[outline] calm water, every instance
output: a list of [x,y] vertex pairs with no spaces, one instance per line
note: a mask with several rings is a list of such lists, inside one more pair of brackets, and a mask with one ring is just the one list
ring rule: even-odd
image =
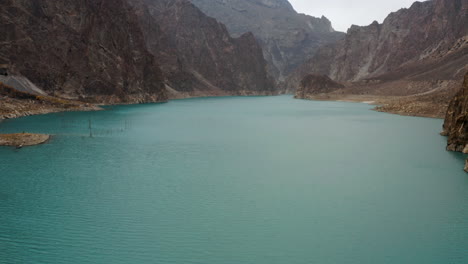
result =
[[[151,264],[155,263],[246,264],[335,264],[339,263],[368,264],[468,263],[468,175],[463,172],[463,155],[444,151],[446,139],[440,136],[441,120],[397,116],[369,111],[370,106],[364,104],[303,101],[280,97],[216,98],[181,100],[163,104],[115,107],[108,111],[85,113],[65,113],[31,117],[0,123],[1,132],[42,132],[56,135],[49,144],[18,150],[0,147],[0,263],[73,263],[113,263]],[[93,138],[89,137],[89,119],[91,123]]]

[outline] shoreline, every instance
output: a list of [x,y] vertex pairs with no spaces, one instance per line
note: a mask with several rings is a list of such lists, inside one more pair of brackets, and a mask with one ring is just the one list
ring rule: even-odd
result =
[[411,117],[417,117],[439,119],[444,119],[448,105],[444,103],[435,104],[433,102],[421,100],[417,97],[407,96],[388,96],[368,95],[346,94],[319,94],[315,95],[310,95],[305,98],[294,97],[297,99],[307,100],[326,101],[362,103],[374,106],[376,106],[370,110],[378,112]]
[[[409,101],[410,97],[404,96],[378,96],[374,95],[338,94],[319,94],[317,95],[307,96],[307,98],[300,98],[290,95],[295,99],[307,100],[345,102],[362,103],[375,106],[374,108],[369,110],[385,113],[393,114],[403,116],[442,119],[445,117],[445,111],[437,113],[433,111],[424,111],[424,107],[428,108],[437,106],[429,103],[421,103],[419,110],[416,106],[408,109]],[[101,111],[106,107],[125,105],[154,104],[168,103],[173,100],[180,100],[200,98],[234,97],[257,96],[278,96],[283,94],[229,95],[198,95],[170,98],[168,100],[140,103],[142,102],[116,103],[86,104],[70,107],[59,107],[55,105],[39,104],[30,101],[25,103],[25,100],[21,100],[8,98],[12,106],[9,112],[0,112],[0,122],[7,120],[30,116],[64,112]],[[437,108],[443,108],[440,104]],[[417,102],[417,100],[411,102]]]
[[[135,105],[152,104],[160,104],[167,103],[174,100],[180,100],[202,98],[235,97],[239,97],[260,96],[264,97],[273,96],[277,96],[281,94],[264,93],[250,94],[245,92],[238,94],[210,94],[200,95],[196,94],[192,95],[186,95],[179,97],[171,97],[166,100],[159,100],[143,102],[137,102],[139,101],[131,102],[109,103],[104,102],[102,103],[87,103],[75,101],[75,103],[81,103],[81,105],[75,105],[71,107],[59,106],[51,104],[44,104],[31,100],[26,100],[10,98],[0,98],[0,122],[7,120],[30,116],[54,113],[69,112],[103,111],[106,107]],[[6,110],[1,108],[3,99],[6,105],[11,107]]]
[[0,134],[0,146],[14,147],[19,148],[38,145],[43,144],[49,141],[51,137],[51,135],[43,134],[38,134],[28,133],[22,132],[24,133],[4,134]]
[[42,115],[54,113],[71,112],[101,111],[103,110],[101,107],[97,106],[96,107],[74,108],[46,108],[38,109],[22,112],[16,111],[12,113],[0,115],[0,122],[12,119],[15,119],[25,117],[38,115]]
[[27,99],[21,99],[4,96],[0,96],[0,121],[5,120],[29,116],[38,115],[61,112],[80,111],[98,111],[103,109],[95,104],[88,103],[52,97],[35,96]]

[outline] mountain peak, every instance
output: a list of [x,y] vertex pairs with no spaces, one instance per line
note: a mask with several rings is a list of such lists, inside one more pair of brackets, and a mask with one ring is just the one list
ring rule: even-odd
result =
[[190,0],[207,15],[215,18],[227,26],[230,33],[234,36],[239,36],[247,32],[252,32],[259,41],[262,46],[265,59],[267,60],[269,73],[278,80],[282,80],[293,70],[300,65],[310,56],[315,53],[316,49],[323,44],[332,43],[341,38],[344,34],[334,31],[329,20],[324,17],[318,18],[302,14],[298,14],[287,0]]
[[248,0],[251,2],[259,4],[270,8],[287,9],[291,11],[293,11],[294,10],[292,6],[289,2],[288,0]]

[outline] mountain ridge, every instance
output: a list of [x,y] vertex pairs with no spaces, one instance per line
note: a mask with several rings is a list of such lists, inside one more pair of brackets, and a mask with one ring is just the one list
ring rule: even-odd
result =
[[[91,109],[77,101],[102,104],[163,102],[169,99],[199,96],[242,95],[272,95],[277,93],[273,80],[268,76],[261,48],[251,33],[232,39],[224,25],[204,14],[189,2],[184,0],[115,0],[92,0],[63,1],[41,0],[21,1],[5,0],[0,11],[1,27],[4,33],[0,35],[0,82],[10,86],[20,92],[30,93],[29,99],[38,96],[48,96],[72,100],[75,108]],[[28,102],[10,98],[7,107],[0,108],[3,117],[15,117],[21,115],[47,112],[49,108],[55,111],[68,108],[69,101],[59,100],[40,100]],[[155,17],[148,14],[147,9],[152,6],[160,11]],[[140,10],[130,3],[141,3]],[[13,114],[15,107],[22,110]],[[61,105],[57,102],[68,102]]]
[[225,26],[213,18],[207,16],[191,3],[184,0],[129,0],[136,10],[148,49],[155,56],[162,62],[162,70],[167,77],[169,89],[174,97],[196,96],[233,95],[269,95],[276,94],[275,85],[266,72],[266,63],[262,56],[262,50],[251,33],[247,33],[235,38],[231,37]]
[[230,33],[234,36],[239,36],[247,32],[252,32],[260,43],[263,49],[264,57],[267,61],[270,75],[274,76],[278,80],[282,80],[298,66],[315,53],[319,46],[329,43],[333,43],[342,37],[344,33],[336,32],[327,18],[323,16],[319,18],[297,13],[288,1],[252,0],[218,0],[214,1],[206,0],[190,0],[193,3],[209,16],[214,17],[227,26]]
[[8,63],[10,75],[24,76],[50,95],[76,99],[80,98],[100,102],[117,103],[166,101],[167,97],[164,87],[164,80],[156,60],[147,50],[136,17],[125,0],[110,1],[104,0],[89,1],[85,0],[72,1],[68,0],[61,1],[43,0],[21,1],[5,0],[0,11],[1,23],[5,33],[0,36],[2,47],[0,51],[0,64]]
[[[324,74],[329,76],[336,81],[345,82],[355,82],[365,80],[379,80],[384,81],[400,79],[418,80],[437,79],[459,80],[463,78],[463,73],[466,66],[468,43],[468,28],[462,25],[468,24],[467,10],[468,6],[468,0],[433,0],[435,1],[416,2],[409,8],[390,13],[381,25],[377,21],[367,26],[352,26],[348,31],[345,38],[336,43],[320,48],[316,55],[291,74],[285,82],[285,89],[291,91],[298,87],[302,77],[310,73]],[[438,71],[434,72],[435,67]]]

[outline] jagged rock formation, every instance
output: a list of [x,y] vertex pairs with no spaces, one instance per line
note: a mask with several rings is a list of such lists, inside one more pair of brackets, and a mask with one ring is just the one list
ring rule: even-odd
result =
[[265,59],[267,60],[270,74],[281,80],[293,70],[314,54],[318,47],[328,43],[333,43],[342,38],[344,34],[340,32],[335,32],[329,20],[325,17],[317,18],[302,14],[298,14],[287,0],[190,0],[206,14],[215,18],[226,25],[233,36],[239,36],[247,32],[252,32],[260,42],[263,49]]
[[465,76],[463,84],[461,89],[452,100],[450,103],[446,116],[442,134],[448,136],[448,141],[447,150],[454,151],[463,152],[468,154],[468,72]]
[[352,26],[348,31],[346,37],[335,44],[321,48],[314,57],[289,76],[284,86],[286,90],[293,91],[298,87],[303,77],[311,73],[324,74],[328,75],[334,80],[342,82],[355,82],[360,81],[385,82],[404,79],[410,81],[447,80],[461,80],[464,71],[467,67],[468,55],[468,0],[433,0],[424,2],[416,2],[408,9],[402,9],[389,15],[382,24],[375,22],[366,27]]
[[207,16],[191,3],[185,0],[129,0],[136,9],[148,48],[158,59],[161,63],[162,70],[167,78],[172,97],[219,95],[269,95],[276,94],[276,89],[273,81],[268,75],[266,69],[266,63],[262,55],[262,50],[251,33],[247,33],[237,38],[232,38],[224,25],[212,18]]
[[345,88],[345,86],[341,84],[334,81],[325,75],[321,75],[311,74],[304,77],[296,94],[296,98],[303,99],[307,99],[311,95],[331,92],[335,91],[339,89]]
[[23,76],[49,94],[69,98],[86,98],[99,102],[149,102],[166,100],[162,74],[153,56],[147,51],[137,18],[125,0],[64,0],[60,1],[48,0],[3,0],[0,9],[1,28],[0,41],[2,48],[0,52],[0,64],[9,63],[9,74]]

